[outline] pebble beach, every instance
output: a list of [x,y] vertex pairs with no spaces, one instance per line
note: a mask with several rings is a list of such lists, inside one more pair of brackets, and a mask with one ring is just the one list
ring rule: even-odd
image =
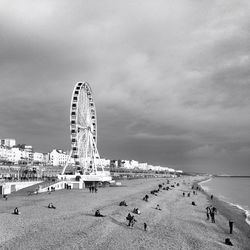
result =
[[[30,196],[10,196],[8,200],[0,199],[0,249],[112,249],[188,249],[192,250],[199,249],[207,250],[216,249],[250,249],[250,228],[247,224],[243,226],[244,220],[243,216],[232,211],[235,221],[240,220],[240,225],[235,224],[233,234],[229,235],[228,219],[225,210],[229,211],[217,201],[217,208],[216,223],[206,220],[206,207],[212,203],[203,191],[197,191],[197,195],[193,195],[191,188],[193,184],[201,181],[205,177],[182,177],[171,179],[169,185],[166,178],[137,179],[120,181],[123,186],[99,188],[97,193],[90,193],[88,189],[80,190],[60,190],[50,194],[46,193]],[[126,215],[132,212],[133,208],[140,208],[141,215],[135,215],[136,221],[134,228],[127,227]],[[151,190],[156,189],[162,182],[167,186],[174,185],[175,187],[170,190],[162,190],[155,195],[150,194]],[[231,238],[233,246],[225,246],[225,238]],[[98,208],[105,217],[95,217],[94,213]],[[120,207],[118,203],[123,200],[127,201],[128,207]],[[17,215],[12,214],[14,207],[18,207],[21,214]],[[56,209],[47,209],[47,205],[51,202],[55,205]],[[142,200],[146,193],[150,196],[148,203]],[[183,197],[183,192],[191,193],[190,197]],[[147,223],[148,227],[144,232],[143,223]],[[154,209],[158,203],[162,210]],[[190,205],[193,200],[197,206]]]

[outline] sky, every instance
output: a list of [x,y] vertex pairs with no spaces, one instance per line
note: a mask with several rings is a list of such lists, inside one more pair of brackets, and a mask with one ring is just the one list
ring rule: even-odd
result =
[[71,96],[75,83],[87,81],[91,86],[97,111],[98,131],[98,149],[101,157],[112,159],[138,160],[149,164],[165,166],[186,171],[195,171],[208,173],[250,175],[250,6],[250,0],[222,0],[218,1],[188,0],[177,1],[163,0],[142,0],[132,1],[110,0],[94,1],[80,0],[11,0],[0,0],[0,138],[15,138],[18,142],[32,145],[37,152],[48,152],[55,148],[70,150],[70,141],[69,118]]

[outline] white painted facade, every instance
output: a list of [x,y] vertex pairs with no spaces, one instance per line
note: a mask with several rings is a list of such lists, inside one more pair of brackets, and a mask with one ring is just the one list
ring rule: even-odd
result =
[[33,154],[33,161],[35,162],[44,163],[44,154],[43,153],[35,152]]
[[61,150],[53,149],[51,153],[50,154],[50,163],[54,166],[64,166],[67,162],[70,156]]
[[12,147],[16,145],[16,140],[15,139],[7,138],[5,139],[1,139],[1,145],[7,146],[8,147]]
[[109,166],[110,164],[110,160],[102,158],[98,159],[95,160],[97,165],[104,166]]
[[24,160],[28,160],[29,156],[29,153],[26,151],[25,150],[14,147],[15,148],[12,148],[6,149],[6,156],[7,156],[6,160],[7,160],[14,163],[14,164],[18,164],[20,162],[18,161]]
[[0,160],[7,160],[8,158],[8,150],[10,150],[6,148],[8,147],[1,145],[0,146]]

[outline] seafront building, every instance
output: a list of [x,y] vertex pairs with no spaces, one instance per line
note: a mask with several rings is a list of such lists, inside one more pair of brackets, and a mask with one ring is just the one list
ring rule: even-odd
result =
[[16,140],[14,139],[7,138],[5,139],[0,139],[1,145],[2,146],[12,147],[16,145]]
[[147,163],[141,163],[137,161],[133,160],[111,160],[110,163],[110,168],[113,170],[117,170],[121,169],[126,170],[132,170],[145,171],[166,172],[173,173],[176,171],[172,168],[164,167],[151,165]]
[[39,165],[45,163],[45,157],[43,153],[38,152],[34,152],[33,155],[33,164],[36,165],[36,164]]
[[49,161],[50,159],[50,164],[54,166],[64,166],[67,162],[68,161],[70,156],[68,155],[70,154],[68,154],[62,150],[58,149],[53,149],[51,153],[50,154]]

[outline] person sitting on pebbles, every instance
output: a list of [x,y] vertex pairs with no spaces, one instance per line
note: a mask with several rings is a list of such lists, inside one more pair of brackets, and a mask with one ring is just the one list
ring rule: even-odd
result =
[[21,213],[18,208],[17,206],[16,208],[15,208],[13,213],[16,215],[20,215]]
[[230,246],[234,246],[233,245],[231,241],[230,238],[226,238],[225,240],[225,244]]
[[138,208],[134,208],[133,211],[133,213],[140,215],[141,213],[139,209]]
[[54,203],[49,203],[48,208],[51,208],[56,209],[56,207],[52,204]]
[[105,217],[105,216],[101,214],[99,208],[97,211],[96,209],[95,216],[98,217]]
[[149,195],[148,197],[147,193],[143,198],[144,201],[148,202]]
[[196,204],[193,200],[191,204],[194,206],[196,206]]
[[125,201],[126,200],[124,200],[120,202],[119,206],[128,206]]

